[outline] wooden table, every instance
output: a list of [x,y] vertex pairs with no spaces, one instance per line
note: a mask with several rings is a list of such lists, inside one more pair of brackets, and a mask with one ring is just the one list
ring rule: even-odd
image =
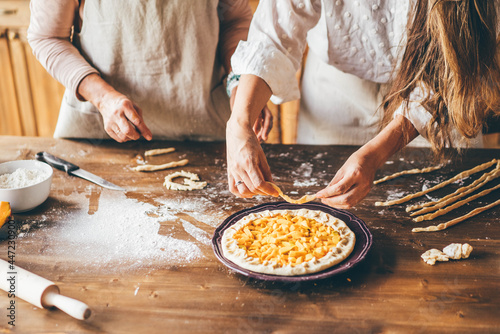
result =
[[[191,333],[200,332],[223,333],[286,333],[291,332],[388,333],[431,332],[474,333],[500,332],[500,229],[498,209],[493,209],[442,232],[411,234],[411,228],[415,226],[401,205],[388,208],[375,207],[373,203],[396,193],[414,192],[476,165],[500,157],[500,150],[471,150],[448,166],[427,176],[404,177],[374,187],[365,200],[350,211],[365,221],[374,236],[374,245],[365,261],[347,273],[326,280],[299,284],[265,283],[233,273],[217,260],[209,246],[194,240],[205,257],[180,265],[169,265],[161,261],[143,266],[111,268],[107,266],[87,268],[81,265],[81,259],[46,251],[51,239],[39,238],[40,234],[55,233],[65,228],[63,213],[70,213],[80,207],[88,208],[89,215],[104,209],[98,199],[111,191],[55,170],[50,198],[43,205],[28,214],[15,214],[15,220],[22,225],[43,218],[44,224],[38,225],[27,235],[17,240],[16,261],[18,265],[56,282],[64,294],[86,302],[95,311],[90,321],[78,321],[57,310],[40,310],[18,299],[15,330],[7,325],[6,310],[9,300],[5,294],[0,294],[0,328],[5,332],[51,333],[56,332],[87,333],[115,332],[120,333]],[[225,147],[223,143],[145,142],[121,144],[96,141],[78,141],[17,137],[0,137],[0,162],[33,157],[36,152],[43,150],[66,159],[127,189],[126,198],[157,205],[159,200],[178,199],[184,201],[204,199],[212,213],[221,222],[232,213],[275,198],[238,199],[229,193],[226,184]],[[270,145],[264,147],[275,179],[287,192],[298,191],[296,196],[317,191],[327,184],[335,172],[356,148],[344,146],[292,146]],[[166,190],[161,184],[164,176],[170,172],[138,173],[129,169],[136,164],[135,157],[146,149],[175,146],[176,153],[151,159],[154,164],[186,157],[191,163],[181,169],[199,174],[209,185],[204,191],[180,192]],[[412,148],[395,155],[376,175],[383,176],[401,170],[432,165],[429,149]],[[440,249],[453,242],[472,244],[474,251],[469,259],[426,265],[419,256],[431,247]],[[213,232],[216,224],[203,224],[203,219],[193,219],[195,212],[180,212],[181,216],[208,232]],[[479,203],[473,203],[435,221],[441,222],[464,213]],[[479,204],[491,203],[500,195],[494,192],[480,200]],[[0,245],[0,256],[6,259],[7,247],[5,240]],[[173,221],[162,227],[181,230],[180,223]],[[188,234],[179,233],[179,238],[190,238]]]

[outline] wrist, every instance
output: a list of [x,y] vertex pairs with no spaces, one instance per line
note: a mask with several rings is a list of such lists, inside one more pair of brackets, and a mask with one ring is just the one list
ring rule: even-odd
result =
[[78,87],[78,94],[86,100],[90,102],[99,110],[102,108],[107,96],[111,94],[117,93],[111,85],[106,82],[97,74],[92,74],[85,77],[81,82]]
[[226,79],[226,92],[229,98],[231,98],[233,94],[234,89],[239,85],[239,81],[241,76],[236,74],[232,71],[228,74],[228,75]]

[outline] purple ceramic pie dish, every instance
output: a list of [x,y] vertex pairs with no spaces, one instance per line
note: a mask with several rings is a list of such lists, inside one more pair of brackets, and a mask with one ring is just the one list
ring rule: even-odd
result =
[[[321,203],[312,202],[298,205],[285,202],[275,202],[258,205],[254,207],[242,210],[231,215],[216,229],[212,240],[212,244],[216,257],[227,267],[240,274],[257,279],[267,281],[293,282],[319,280],[331,277],[345,272],[352,268],[363,260],[372,246],[373,236],[364,222],[353,214],[347,211],[333,208]],[[348,227],[356,234],[356,244],[351,254],[342,262],[320,272],[305,275],[293,276],[285,276],[265,274],[248,270],[239,266],[226,258],[222,252],[221,242],[224,231],[244,217],[252,213],[268,210],[293,210],[302,208],[323,211],[345,222]]]

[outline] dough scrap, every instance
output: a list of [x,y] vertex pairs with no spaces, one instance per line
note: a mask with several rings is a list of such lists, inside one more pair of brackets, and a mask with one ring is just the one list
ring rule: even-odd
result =
[[423,216],[419,216],[413,219],[416,222],[420,222],[426,220],[432,220],[437,217],[446,214],[451,211],[462,206],[467,203],[472,201],[478,198],[486,195],[500,188],[500,184],[499,184],[494,187],[484,190],[481,192],[473,196],[467,198],[447,207],[440,209],[433,213],[424,215]]
[[413,228],[411,232],[429,232],[440,231],[457,224],[461,222],[482,212],[492,208],[500,204],[500,199],[496,201],[485,206],[476,208],[467,214],[456,218],[445,223],[442,223],[436,226],[430,226],[423,228]]
[[442,252],[437,249],[431,249],[422,254],[421,257],[424,261],[426,263],[430,265],[434,265],[437,261],[441,261],[445,262],[450,259],[457,260],[468,258],[473,249],[472,246],[466,243],[464,244],[456,243],[452,243],[444,248]]
[[[178,172],[175,172],[166,176],[163,184],[167,189],[174,190],[188,191],[191,190],[199,190],[204,188],[207,186],[207,182],[203,182],[199,181],[199,176],[193,173],[182,171]],[[184,177],[184,184],[180,184],[172,181],[173,179],[178,177]]]
[[288,196],[282,192],[282,191],[276,184],[269,182],[268,182],[279,194],[279,196],[283,198],[286,202],[294,204],[303,204],[312,201],[316,199],[316,195],[305,195],[298,199],[293,199]]
[[405,196],[405,197],[395,200],[383,202],[376,202],[374,206],[389,206],[406,202],[412,199],[417,198],[438,189],[440,189],[456,181],[464,178],[476,173],[484,170],[490,167],[499,161],[497,159],[493,159],[492,161],[479,165],[471,169],[464,171],[445,181],[435,186],[419,192]]
[[183,160],[171,162],[165,164],[159,165],[144,165],[138,166],[131,168],[135,171],[146,172],[163,170],[177,167],[184,166],[190,161],[186,159],[183,159]]
[[461,259],[462,255],[462,245],[457,243],[452,243],[444,248],[443,251],[450,259],[458,260]]
[[449,261],[449,259],[448,255],[437,249],[430,249],[421,255],[421,257],[424,261],[426,263],[430,265],[434,265],[437,261],[441,261],[446,262],[444,261]]
[[175,151],[175,148],[171,147],[169,148],[154,149],[146,151],[145,150],[144,156],[153,156],[165,154],[170,153]]
[[[355,246],[356,236],[343,221],[324,212],[316,210],[297,209],[295,210],[268,210],[252,213],[242,218],[223,232],[221,243],[223,254],[229,260],[241,267],[256,272],[284,276],[295,276],[318,272],[333,266],[345,260],[351,253]],[[317,233],[318,229],[306,224],[308,223],[301,219],[311,219],[323,226],[319,228],[332,229],[339,240],[333,248],[327,249],[317,245],[327,241],[319,240],[315,241],[314,252],[319,251],[323,254],[309,258],[305,255],[308,243],[299,235],[295,235],[302,233],[302,226],[310,233]],[[269,257],[276,256],[283,259],[291,257],[306,257],[302,262],[296,261],[294,266],[286,261],[282,263],[272,260],[261,260],[261,258],[249,255],[250,250],[246,250],[247,245],[241,245],[235,237],[243,231],[248,237],[244,243],[254,244],[255,240],[260,244],[253,249],[263,250],[264,244],[275,246],[267,249]],[[290,227],[291,232],[287,233],[281,228],[288,224],[281,223],[282,217],[290,217],[292,223]],[[257,226],[262,224],[266,226],[267,232],[250,231],[249,224]],[[276,219],[274,224],[267,220]],[[297,218],[297,223],[292,219]]]
[[428,167],[421,169],[415,169],[407,170],[395,173],[391,175],[384,177],[373,182],[373,184],[377,184],[391,180],[400,176],[407,175],[417,174],[428,173],[434,171],[443,167],[443,165],[437,165],[439,166]]
[[422,204],[407,207],[405,212],[415,211],[413,210],[421,209],[421,210],[411,213],[410,216],[417,216],[425,213],[434,211],[445,206],[454,202],[460,198],[465,196],[475,191],[480,188],[488,182],[500,177],[500,162],[498,162],[496,167],[492,171],[485,173],[479,178],[469,185],[462,187],[458,189],[453,193],[446,196],[436,201],[427,202]]

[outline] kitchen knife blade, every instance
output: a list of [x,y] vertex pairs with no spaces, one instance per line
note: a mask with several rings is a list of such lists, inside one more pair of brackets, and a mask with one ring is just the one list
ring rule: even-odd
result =
[[54,156],[46,152],[40,152],[36,154],[36,159],[47,163],[51,166],[58,169],[66,172],[71,175],[77,176],[84,179],[106,188],[114,190],[126,191],[126,189],[120,187],[100,177],[82,169],[76,165],[64,160]]

